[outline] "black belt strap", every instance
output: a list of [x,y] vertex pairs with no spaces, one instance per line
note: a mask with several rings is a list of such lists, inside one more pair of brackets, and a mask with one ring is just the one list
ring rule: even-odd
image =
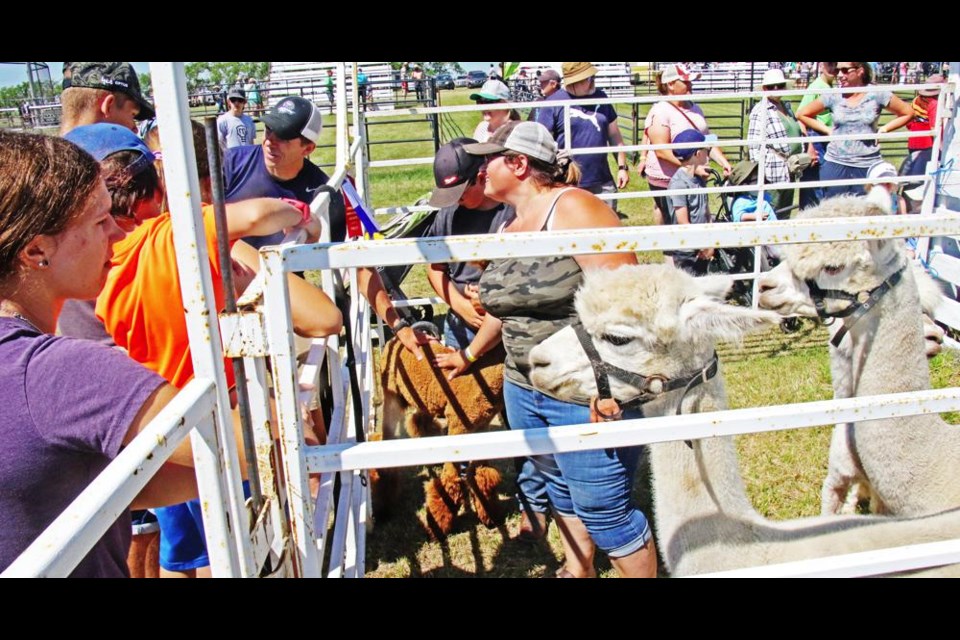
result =
[[647,376],[625,370],[602,360],[590,336],[581,324],[575,324],[574,330],[589,360],[595,376],[600,399],[612,398],[608,375],[612,375],[624,382],[639,389],[640,393],[632,399],[620,403],[623,408],[638,407],[666,392],[682,388],[684,390],[675,415],[680,415],[683,398],[691,389],[715,376],[718,372],[718,358],[715,351],[711,360],[704,368],[690,376],[671,379],[658,374]]

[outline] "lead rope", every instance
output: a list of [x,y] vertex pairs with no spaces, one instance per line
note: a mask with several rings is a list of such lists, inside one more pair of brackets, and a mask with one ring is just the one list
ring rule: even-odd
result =
[[[625,370],[603,361],[595,347],[591,338],[582,325],[576,324],[574,330],[593,369],[598,391],[598,395],[590,400],[590,409],[604,421],[612,421],[621,419],[623,414],[620,404],[613,398],[609,382],[608,371],[641,391],[636,397],[624,403],[624,407],[636,406],[640,407],[663,393],[677,389],[683,389],[675,415],[682,415],[683,400],[690,390],[714,377],[718,373],[719,365],[718,355],[714,353],[709,363],[698,372],[687,378],[669,379],[658,375],[646,376]],[[614,412],[604,413],[600,407],[600,403],[606,401],[612,402],[615,408]],[[692,448],[692,441],[684,440],[688,447]]]

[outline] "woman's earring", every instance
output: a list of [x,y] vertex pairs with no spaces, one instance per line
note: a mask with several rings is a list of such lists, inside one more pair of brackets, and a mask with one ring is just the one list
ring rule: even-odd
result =
[[38,266],[42,267],[46,268],[45,267],[49,266],[49,264],[48,260],[44,259],[42,259],[42,260],[38,262]]

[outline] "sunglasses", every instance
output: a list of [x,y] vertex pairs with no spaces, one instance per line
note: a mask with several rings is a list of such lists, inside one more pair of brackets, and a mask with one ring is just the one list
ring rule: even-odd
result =
[[782,83],[781,84],[769,85],[767,85],[766,89],[777,90],[782,90],[786,88],[786,84]]
[[851,71],[861,68],[858,66],[853,66],[849,67],[837,67],[836,70],[838,74],[848,75]]

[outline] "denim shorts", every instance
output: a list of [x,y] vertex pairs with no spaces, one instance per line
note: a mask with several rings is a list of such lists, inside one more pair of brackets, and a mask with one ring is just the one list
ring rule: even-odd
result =
[[465,321],[451,310],[445,315],[443,331],[444,344],[449,347],[457,349],[462,349],[468,347],[476,334],[474,329],[464,322]]
[[[545,478],[550,501],[558,514],[569,517],[576,516],[582,521],[597,547],[614,558],[627,556],[643,547],[652,537],[650,526],[644,514],[632,503],[631,490],[642,447],[625,447],[532,456],[537,469]],[[590,421],[589,407],[560,401],[534,390],[526,389],[506,379],[504,386],[506,410],[512,429],[518,430],[582,424]],[[625,419],[642,418],[640,410],[625,411]]]

